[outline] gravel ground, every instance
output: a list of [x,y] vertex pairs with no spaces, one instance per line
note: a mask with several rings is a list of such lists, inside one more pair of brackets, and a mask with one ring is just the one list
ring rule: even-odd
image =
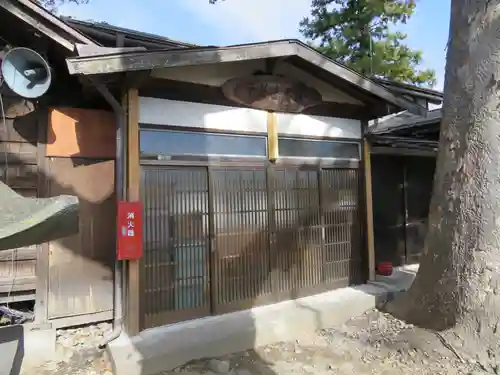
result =
[[100,323],[100,324],[57,331],[56,346],[56,359],[40,366],[24,368],[21,375],[112,375],[111,366],[106,356],[105,351],[96,349],[98,345],[104,336],[110,333],[113,326],[109,323]]
[[[473,361],[463,361],[445,346],[436,334],[431,332],[414,327],[376,310],[372,310],[361,316],[352,319],[344,325],[318,332],[314,337],[296,342],[281,343],[223,357],[194,361],[184,366],[158,375],[196,375],[201,374],[212,375],[216,374],[231,375],[277,375],[302,374],[333,375],[427,375],[452,375],[469,374],[474,375],[487,374]],[[102,353],[93,349],[105,331],[112,327],[102,326],[62,332],[57,336],[61,361],[50,363],[25,375],[43,375],[47,374],[64,375],[112,375],[109,363]]]

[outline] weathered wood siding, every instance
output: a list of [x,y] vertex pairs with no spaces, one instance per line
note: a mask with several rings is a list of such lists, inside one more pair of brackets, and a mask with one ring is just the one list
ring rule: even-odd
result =
[[[2,88],[1,91],[5,113],[5,123],[3,119],[3,114],[0,114],[0,180],[22,195],[29,197],[38,197],[38,188],[37,158],[38,152],[37,144],[38,138],[38,114],[33,105],[25,100]],[[20,292],[34,295],[36,287],[36,265],[37,245],[3,252],[0,256],[0,300],[5,300],[8,296],[12,297]]]
[[49,243],[48,298],[48,319],[96,313],[112,310],[113,295],[112,278],[112,267],[115,251],[115,227],[116,207],[114,189],[115,124],[113,115],[102,111],[73,109],[50,110],[46,152],[46,167],[48,195],[73,194],[78,196],[81,204],[79,233],[70,237]]

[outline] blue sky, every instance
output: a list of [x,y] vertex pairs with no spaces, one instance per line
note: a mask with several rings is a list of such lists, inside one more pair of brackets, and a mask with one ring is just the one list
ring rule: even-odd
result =
[[[59,13],[79,19],[86,20],[105,21],[112,24],[203,45],[226,45],[266,40],[301,37],[298,28],[299,21],[309,13],[311,0],[227,0],[217,5],[210,5],[207,0],[89,0],[88,4],[81,5],[67,4],[59,8]],[[416,13],[408,23],[401,28],[408,34],[408,43],[412,48],[424,51],[423,67],[435,69],[438,77],[437,89],[442,89],[445,60],[445,49],[448,37],[450,0],[418,0]]]

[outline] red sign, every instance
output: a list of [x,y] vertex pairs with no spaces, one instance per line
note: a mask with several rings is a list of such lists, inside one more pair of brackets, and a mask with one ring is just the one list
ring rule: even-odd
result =
[[118,260],[139,260],[142,256],[143,249],[142,226],[142,206],[141,202],[137,202],[119,201],[117,209],[117,220],[118,230],[117,237],[118,245],[117,256]]

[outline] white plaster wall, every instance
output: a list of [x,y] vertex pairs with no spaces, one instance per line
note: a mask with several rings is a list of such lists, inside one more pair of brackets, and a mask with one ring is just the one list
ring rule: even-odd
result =
[[277,122],[278,134],[324,137],[341,138],[362,139],[361,123],[359,120],[335,118],[319,116],[313,116],[298,114],[280,114],[277,114]]
[[242,131],[263,133],[266,132],[267,115],[265,111],[241,108],[177,101],[153,98],[140,97],[139,123],[143,123],[159,125],[180,126],[188,128],[196,128],[229,131]]
[[[267,113],[264,111],[251,109],[187,102],[145,97],[140,97],[140,106],[139,123],[172,126],[180,126],[188,128],[209,129],[215,130],[267,133]],[[278,114],[278,133],[284,135],[296,135],[316,137],[333,137],[340,138],[361,139],[362,135],[361,128],[361,122],[357,120],[292,114]]]

